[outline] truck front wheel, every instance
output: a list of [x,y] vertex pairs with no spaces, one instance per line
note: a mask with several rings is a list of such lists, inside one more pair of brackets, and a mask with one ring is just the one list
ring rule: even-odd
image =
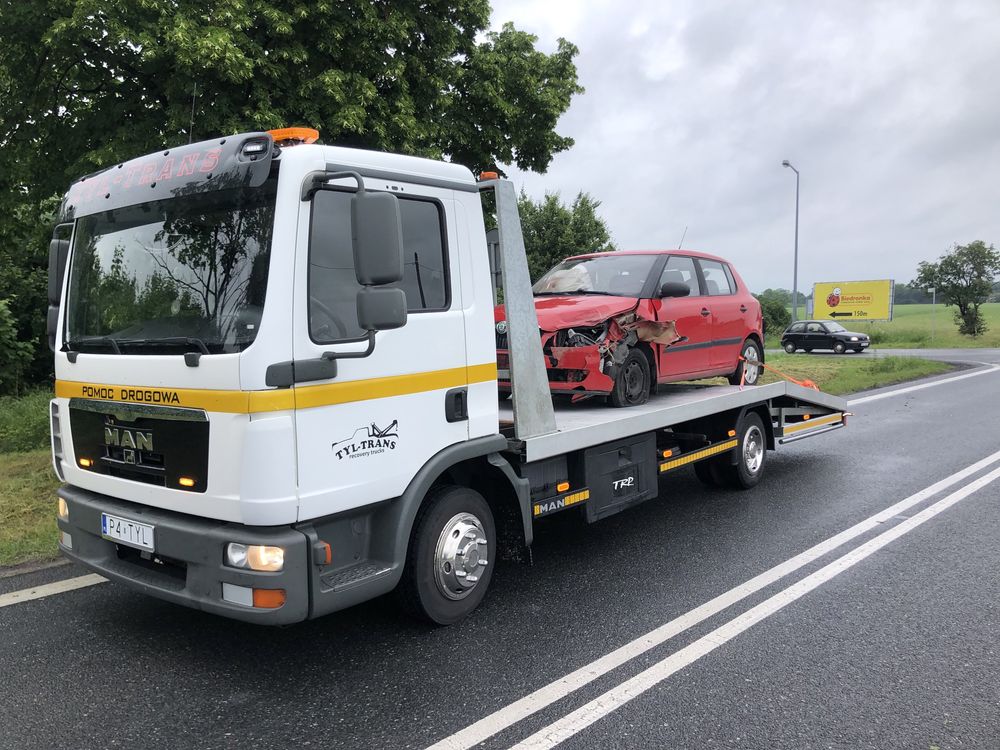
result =
[[489,585],[496,556],[496,536],[494,520],[489,506],[480,494],[470,489],[456,486],[444,486],[435,489],[426,499],[417,516],[402,578],[397,591],[402,605],[411,614],[439,625],[450,625],[462,620],[480,604]]

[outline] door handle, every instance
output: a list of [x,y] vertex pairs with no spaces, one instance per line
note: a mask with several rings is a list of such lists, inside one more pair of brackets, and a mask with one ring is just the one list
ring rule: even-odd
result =
[[742,313],[746,313],[748,310],[748,309],[745,305],[741,305],[739,309]]
[[701,315],[706,317],[710,315],[710,310],[706,308],[702,308],[701,313]]

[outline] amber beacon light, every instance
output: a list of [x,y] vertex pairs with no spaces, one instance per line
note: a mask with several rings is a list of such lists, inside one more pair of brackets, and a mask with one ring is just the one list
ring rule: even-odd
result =
[[289,127],[268,131],[276,144],[283,145],[308,144],[316,142],[319,138],[319,133],[316,129],[304,127]]

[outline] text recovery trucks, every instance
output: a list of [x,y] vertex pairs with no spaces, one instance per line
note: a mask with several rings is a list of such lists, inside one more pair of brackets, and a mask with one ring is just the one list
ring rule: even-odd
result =
[[[845,401],[787,381],[753,387],[699,385],[661,387],[643,406],[616,410],[588,402],[552,407],[513,185],[491,174],[479,181],[462,165],[319,144],[308,129],[249,133],[173,148],[120,164],[73,183],[63,201],[50,252],[48,329],[55,356],[56,388],[50,408],[53,463],[62,485],[57,494],[61,553],[103,576],[164,600],[241,620],[275,626],[317,617],[396,590],[405,607],[440,625],[457,622],[483,601],[497,558],[526,559],[539,519],[561,512],[580,512],[590,523],[670,491],[660,477],[691,463],[704,482],[748,488],[761,480],[769,448],[845,426]],[[506,308],[511,400],[498,400],[493,275],[498,262]],[[500,244],[491,261],[480,194],[493,193]]]

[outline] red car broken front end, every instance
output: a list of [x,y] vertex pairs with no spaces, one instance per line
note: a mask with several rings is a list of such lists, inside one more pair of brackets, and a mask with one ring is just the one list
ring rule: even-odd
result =
[[[673,321],[660,322],[643,319],[637,314],[638,300],[633,298],[594,299],[566,296],[539,300],[536,307],[542,327],[540,334],[550,390],[578,395],[607,395],[612,391],[618,371],[631,349],[641,342],[669,345],[681,341]],[[495,311],[499,386],[502,391],[510,391],[508,341],[503,306],[498,306]]]

